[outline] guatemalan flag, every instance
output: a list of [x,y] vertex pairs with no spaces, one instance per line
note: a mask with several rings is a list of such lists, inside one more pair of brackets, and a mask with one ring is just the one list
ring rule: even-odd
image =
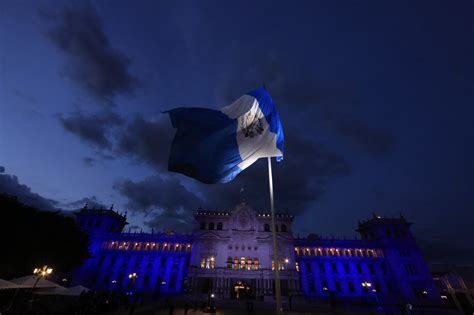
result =
[[261,87],[242,96],[233,103],[218,110],[202,108],[176,108],[168,111],[173,127],[177,129],[171,148],[168,167],[169,171],[181,173],[208,184],[230,182],[242,171],[262,157],[275,157],[280,161],[283,157],[283,151],[284,139],[282,127],[277,111],[271,97],[265,88]]

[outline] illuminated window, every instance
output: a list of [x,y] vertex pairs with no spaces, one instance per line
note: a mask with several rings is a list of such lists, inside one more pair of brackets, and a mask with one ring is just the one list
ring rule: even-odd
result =
[[258,258],[254,258],[254,262],[253,267],[256,271],[257,270],[259,269],[259,262]]
[[241,257],[240,262],[240,269],[245,269],[246,265],[246,261],[245,257]]
[[299,253],[299,249],[300,248],[296,247],[293,249],[295,250],[295,254],[297,255],[301,254]]
[[233,268],[235,269],[239,269],[239,259],[236,257],[234,257],[234,263]]
[[252,269],[252,260],[253,259],[249,258],[247,260],[247,268],[248,270]]
[[322,256],[323,255],[322,250],[323,249],[319,248],[317,250],[317,256]]
[[295,263],[296,271],[299,272],[300,271],[299,268],[299,263],[297,262]]
[[205,258],[202,258],[201,260],[201,264],[200,262],[201,269],[204,269],[205,268],[205,264],[206,262]]

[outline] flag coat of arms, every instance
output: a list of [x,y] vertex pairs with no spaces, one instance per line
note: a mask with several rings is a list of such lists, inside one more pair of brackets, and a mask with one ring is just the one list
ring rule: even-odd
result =
[[276,108],[271,97],[265,88],[261,87],[242,96],[231,104],[218,110],[202,108],[189,108],[185,107],[177,108],[167,111],[170,117],[172,126],[177,129],[171,148],[168,167],[169,171],[181,173],[207,184],[230,182],[241,172],[260,158],[267,157],[275,157],[280,161],[283,157],[283,149],[284,139],[282,127]]

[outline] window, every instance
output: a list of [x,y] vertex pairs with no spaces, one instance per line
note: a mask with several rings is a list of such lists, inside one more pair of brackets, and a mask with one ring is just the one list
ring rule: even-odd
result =
[[219,222],[217,225],[217,230],[222,230],[223,227],[222,222]]
[[227,268],[230,269],[232,268],[233,261],[232,257],[228,257],[227,262]]
[[339,292],[343,291],[342,290],[341,283],[338,281],[335,282],[336,287],[336,291]]
[[355,293],[355,290],[354,283],[351,281],[348,282],[349,291],[353,293],[354,291]]
[[200,227],[201,230],[205,230],[206,228],[206,223],[205,222],[201,222]]
[[386,275],[387,275],[387,269],[385,264],[381,264],[381,269],[383,274]]
[[234,257],[234,260],[233,269],[238,269],[239,267],[239,261],[238,257]]
[[332,271],[333,273],[337,273],[337,267],[335,263],[332,263],[331,265]]
[[299,268],[299,264],[297,261],[295,264],[296,271],[299,272],[300,271]]
[[312,267],[310,262],[306,262],[306,268],[308,273],[311,273],[312,271]]
[[350,273],[349,265],[346,263],[344,265],[344,270],[346,274]]
[[246,265],[246,261],[245,257],[241,257],[240,260],[240,269],[245,269]]
[[279,232],[278,225],[275,224],[275,231],[278,232]]
[[265,232],[269,232],[270,230],[269,224],[265,224],[264,226],[264,230]]
[[324,263],[319,263],[319,267],[320,273],[324,273],[325,272],[325,268]]
[[374,267],[372,264],[369,264],[368,266],[370,274],[374,275],[375,274]]
[[210,222],[208,228],[210,230],[214,230],[214,223],[212,222]]
[[360,275],[362,272],[362,268],[360,264],[356,264],[357,271]]
[[408,275],[412,276],[417,274],[417,272],[415,266],[412,264],[406,264],[405,267],[405,269]]
[[282,224],[281,227],[281,232],[287,232],[287,228],[285,224]]
[[253,267],[256,271],[257,270],[259,269],[259,262],[258,258],[254,258],[254,263]]

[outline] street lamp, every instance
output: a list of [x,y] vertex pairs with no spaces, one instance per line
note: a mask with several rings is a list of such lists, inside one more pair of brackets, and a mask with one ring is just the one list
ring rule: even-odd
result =
[[48,267],[49,266],[45,265],[44,266],[40,268],[36,268],[33,270],[33,274],[38,277],[37,278],[34,284],[33,289],[37,286],[38,283],[41,278],[45,278],[50,275],[53,271],[53,269]]
[[129,276],[128,276],[131,282],[130,281],[131,286],[135,286],[136,278],[137,280],[138,276],[136,272],[132,272],[134,273],[129,274]]

